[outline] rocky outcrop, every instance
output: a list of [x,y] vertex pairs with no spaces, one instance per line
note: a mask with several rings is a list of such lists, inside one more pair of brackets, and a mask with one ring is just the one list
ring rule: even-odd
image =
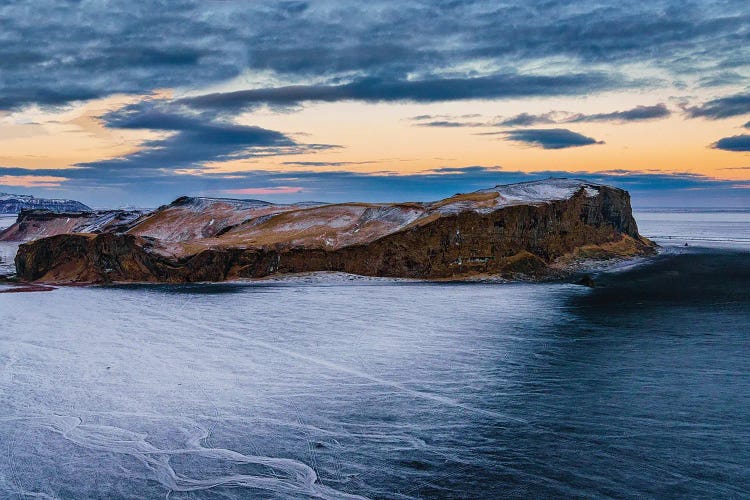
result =
[[0,193],[0,214],[15,214],[19,213],[23,210],[48,210],[54,212],[80,212],[91,211],[91,208],[75,200],[59,199],[50,199],[38,198],[28,195],[21,195]]
[[125,232],[146,212],[137,210],[113,210],[74,212],[55,212],[48,210],[35,210],[21,210],[14,224],[0,232],[0,242],[25,242],[37,239],[62,234],[81,233]]
[[337,271],[364,275],[434,279],[461,278],[483,275],[538,278],[560,273],[577,258],[626,257],[651,253],[654,245],[638,235],[627,191],[577,180],[553,179],[544,181],[503,186],[456,196],[433,203],[381,204],[336,204],[274,205],[261,202],[183,198],[146,216],[124,232],[104,232],[100,234],[62,234],[20,245],[16,261],[18,277],[28,281],[61,282],[191,282],[264,277],[274,274],[319,271]]

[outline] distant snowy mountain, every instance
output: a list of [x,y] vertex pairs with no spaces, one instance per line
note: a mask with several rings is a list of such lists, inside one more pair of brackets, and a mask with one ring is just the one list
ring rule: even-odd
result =
[[44,209],[56,212],[82,212],[91,211],[92,209],[84,204],[74,200],[36,198],[29,195],[21,195],[0,193],[0,214],[16,214],[25,209]]

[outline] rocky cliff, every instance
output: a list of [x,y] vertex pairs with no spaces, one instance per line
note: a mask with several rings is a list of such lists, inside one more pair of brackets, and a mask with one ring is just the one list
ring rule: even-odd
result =
[[26,281],[63,282],[191,282],[263,277],[274,274],[319,271],[338,271],[363,275],[436,279],[490,275],[510,277],[541,277],[560,272],[577,259],[626,257],[651,253],[654,245],[638,235],[627,191],[577,180],[551,179],[544,181],[500,186],[431,203],[373,204],[369,203],[276,205],[257,201],[181,198],[118,230],[93,234],[61,234],[20,245],[16,259],[17,275]]

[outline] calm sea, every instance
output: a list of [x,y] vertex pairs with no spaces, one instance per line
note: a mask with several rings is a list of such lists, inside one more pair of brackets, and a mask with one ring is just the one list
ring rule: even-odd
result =
[[63,288],[47,293],[0,294],[0,498],[350,498],[661,497],[684,498],[750,498],[750,211],[642,211],[636,214],[642,232],[665,246],[661,255],[644,263],[599,273],[595,289],[564,283],[524,284],[436,284],[336,278],[288,283]]

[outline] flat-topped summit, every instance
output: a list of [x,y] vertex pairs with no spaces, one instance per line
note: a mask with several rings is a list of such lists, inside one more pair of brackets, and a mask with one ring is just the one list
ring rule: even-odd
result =
[[498,186],[429,203],[396,203],[276,204],[255,200],[183,197],[112,231],[104,231],[99,234],[65,234],[22,245],[16,258],[19,275],[28,280],[59,281],[211,281],[310,271],[340,271],[366,275],[429,278],[465,277],[480,274],[511,276],[541,276],[556,272],[572,259],[638,255],[651,252],[651,243],[639,236],[626,191],[577,179],[549,179],[538,181]]
[[438,209],[443,213],[455,213],[464,210],[473,210],[481,212],[487,212],[515,204],[527,204],[544,203],[556,200],[568,199],[582,189],[590,196],[597,195],[600,185],[577,179],[555,178],[548,179],[501,185],[468,193],[460,193],[429,205],[430,207]]
[[602,185],[579,179],[559,178],[548,178],[548,179],[501,185],[486,190],[482,190],[478,192],[496,192],[505,204],[525,202],[543,202],[571,198],[579,189],[584,189],[589,196],[595,196],[598,192]]

